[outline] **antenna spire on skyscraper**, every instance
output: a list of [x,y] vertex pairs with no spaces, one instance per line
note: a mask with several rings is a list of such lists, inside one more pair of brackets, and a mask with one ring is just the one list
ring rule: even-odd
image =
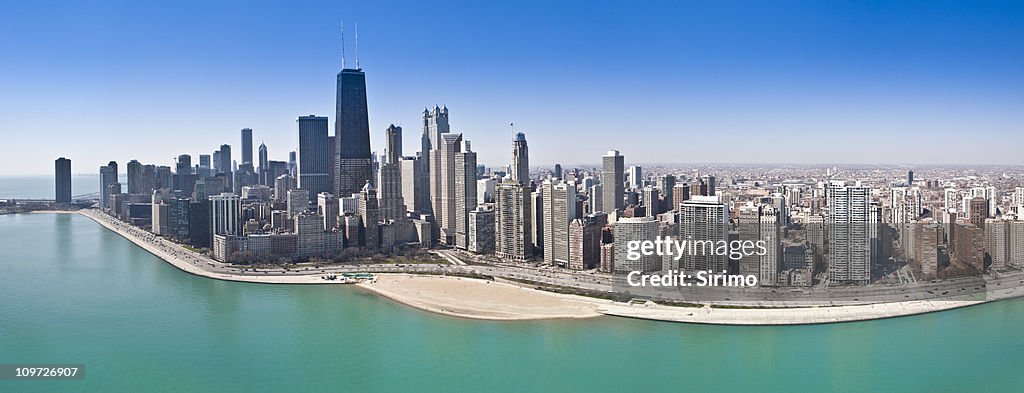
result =
[[355,30],[356,50],[356,70],[361,69],[359,65],[359,48],[358,27],[358,23],[355,23]]
[[342,46],[341,44],[342,60],[342,69],[345,69],[345,55],[344,34],[344,23],[342,18],[341,25],[341,40]]

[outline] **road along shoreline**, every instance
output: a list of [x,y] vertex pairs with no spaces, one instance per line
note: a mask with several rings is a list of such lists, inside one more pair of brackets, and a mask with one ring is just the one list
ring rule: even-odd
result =
[[[530,285],[460,277],[420,274],[377,274],[373,281],[355,284],[360,288],[408,306],[433,313],[463,318],[500,321],[587,318],[603,315],[673,322],[722,325],[802,325],[862,321],[915,315],[949,310],[1024,296],[1024,288],[1018,287],[989,290],[983,300],[964,300],[946,299],[903,301],[856,305],[780,308],[685,307],[661,305],[652,302],[640,303],[625,303],[576,295],[562,294],[535,289]],[[282,274],[248,275],[217,271],[228,266],[145,231],[120,222],[105,214],[91,210],[80,210],[80,214],[123,237],[182,271],[199,276],[228,281],[270,284],[341,284],[321,278],[324,274]]]

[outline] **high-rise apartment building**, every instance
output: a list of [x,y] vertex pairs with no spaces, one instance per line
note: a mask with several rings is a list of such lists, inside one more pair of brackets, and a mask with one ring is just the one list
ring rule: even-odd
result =
[[529,161],[529,152],[526,138],[524,132],[517,132],[513,144],[513,159],[510,167],[512,180],[520,183],[526,186],[530,186]]
[[829,246],[829,279],[836,283],[867,283],[871,277],[872,245],[871,239],[872,225],[870,214],[870,188],[853,186],[832,186],[828,193],[828,201],[829,211],[827,227]]
[[467,249],[472,252],[483,254],[493,253],[495,246],[495,212],[492,205],[478,205],[475,209],[469,212],[468,217],[468,241]]
[[[680,204],[679,221],[679,239],[700,242],[710,242],[705,244],[716,247],[722,242],[728,242],[728,209],[717,197],[705,196],[695,196]],[[692,271],[702,270],[720,273],[727,268],[728,255],[720,255],[706,246],[696,252],[684,252],[680,260],[680,269]],[[620,264],[616,256],[616,265]]]
[[495,213],[496,236],[495,251],[499,258],[514,261],[525,261],[532,258],[533,246],[530,236],[531,229],[530,210],[531,206],[528,188],[515,181],[507,181],[498,185],[496,190]]
[[477,181],[476,177],[477,157],[476,153],[471,150],[471,146],[469,141],[464,140],[459,152],[454,153],[454,168],[455,226],[455,246],[464,249],[468,248],[469,226],[469,212],[477,208]]
[[610,150],[602,159],[602,169],[601,180],[602,190],[601,207],[596,211],[601,211],[609,213],[623,208],[624,182],[624,157],[616,150]]
[[379,214],[378,201],[376,191],[367,180],[359,194],[358,207],[358,214],[362,221],[362,234],[361,238],[363,246],[370,250],[377,250],[381,247],[379,232]]
[[71,160],[61,157],[55,160],[55,203],[70,203],[72,198],[71,175]]
[[573,270],[586,270],[598,268],[600,264],[602,232],[603,228],[607,223],[607,215],[603,213],[594,213],[571,221],[568,229],[569,233],[568,247],[569,261],[568,267]]
[[778,212],[774,207],[768,206],[762,206],[759,213],[759,227],[760,233],[759,240],[764,242],[765,250],[764,254],[758,256],[759,262],[759,284],[766,286],[780,285],[779,274],[782,256],[781,241],[781,232]]
[[115,161],[111,161],[106,165],[100,167],[100,207],[103,209],[109,209],[113,208],[110,204],[110,198],[112,186],[119,184],[118,173],[118,166]]
[[543,182],[541,186],[543,212],[542,216],[544,259],[546,264],[568,267],[569,261],[569,225],[571,221],[577,218],[576,203],[576,188],[575,183],[552,179],[548,179]]
[[1011,240],[1010,221],[1001,219],[986,219],[984,230],[985,253],[991,264],[990,267],[994,269],[1002,269],[1006,268],[1010,261]]
[[321,192],[317,197],[317,213],[322,219],[322,231],[331,231],[339,227],[339,219],[340,211],[338,198],[332,194],[325,192]]
[[629,218],[621,218],[615,222],[613,227],[614,235],[614,273],[628,273],[632,271],[652,272],[661,270],[663,256],[652,253],[648,256],[640,253],[637,259],[630,259],[628,243],[636,241],[653,241],[658,234],[659,223],[652,217],[633,217]]
[[424,181],[423,176],[424,169],[421,161],[424,159],[419,155],[412,157],[403,157],[400,163],[402,197],[407,209],[419,214],[424,212],[424,195],[423,186],[427,185],[429,181]]

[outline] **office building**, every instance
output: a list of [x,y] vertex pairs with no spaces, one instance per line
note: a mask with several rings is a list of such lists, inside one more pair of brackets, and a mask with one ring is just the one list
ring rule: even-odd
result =
[[379,191],[379,205],[380,219],[384,221],[404,219],[407,211],[406,201],[404,198],[402,172],[401,139],[402,129],[392,124],[386,131],[386,142],[384,162],[380,164],[378,185]]
[[[310,198],[314,198],[322,192],[330,192],[331,182],[329,176],[329,168],[331,161],[328,150],[328,118],[319,116],[309,115],[299,117],[297,121],[299,129],[299,144],[297,169],[298,173],[298,188],[308,191]],[[347,193],[342,195],[351,195]]]
[[428,111],[425,107],[422,117],[421,151],[419,158],[421,168],[420,187],[422,192],[417,203],[420,207],[417,211],[423,214],[434,215],[434,197],[433,193],[439,186],[434,183],[440,180],[435,172],[435,166],[433,162],[433,150],[438,149],[440,145],[441,135],[450,133],[449,117],[447,107],[440,108],[435,105],[433,109]]
[[636,190],[643,188],[644,184],[643,180],[642,167],[638,166],[630,166],[628,172],[628,180],[630,188]]
[[213,235],[241,235],[241,225],[240,214],[241,208],[240,199],[236,194],[224,192],[218,195],[214,195],[209,197],[211,203],[212,231]]
[[371,168],[372,161],[371,157],[365,75],[361,69],[348,69],[344,67],[337,75],[337,86],[335,128],[336,146],[335,171],[335,195],[344,196],[359,193],[366,183],[372,179]]

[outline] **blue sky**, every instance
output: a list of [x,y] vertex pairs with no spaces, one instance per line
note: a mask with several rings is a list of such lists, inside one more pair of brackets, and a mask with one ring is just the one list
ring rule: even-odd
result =
[[1021,152],[1024,115],[1024,2],[972,2],[617,2],[297,2],[42,2],[7,2],[0,10],[0,129],[6,149],[0,156],[0,175],[51,173],[54,157],[72,157],[75,173],[92,173],[105,161],[131,159],[169,165],[177,154],[207,154],[223,143],[239,146],[239,128],[253,127],[256,145],[265,140],[272,159],[285,159],[297,142],[296,116],[311,114],[333,116],[335,74],[340,66],[340,19],[345,18],[348,62],[355,61],[354,24],[359,24],[361,65],[367,75],[373,149],[382,151],[383,131],[391,122],[404,126],[406,155],[419,145],[419,116],[425,105],[447,104],[453,128],[471,140],[482,164],[504,165],[511,156],[510,121],[528,135],[533,165],[595,163],[607,149],[619,148],[630,162],[898,163],[1024,163]]

